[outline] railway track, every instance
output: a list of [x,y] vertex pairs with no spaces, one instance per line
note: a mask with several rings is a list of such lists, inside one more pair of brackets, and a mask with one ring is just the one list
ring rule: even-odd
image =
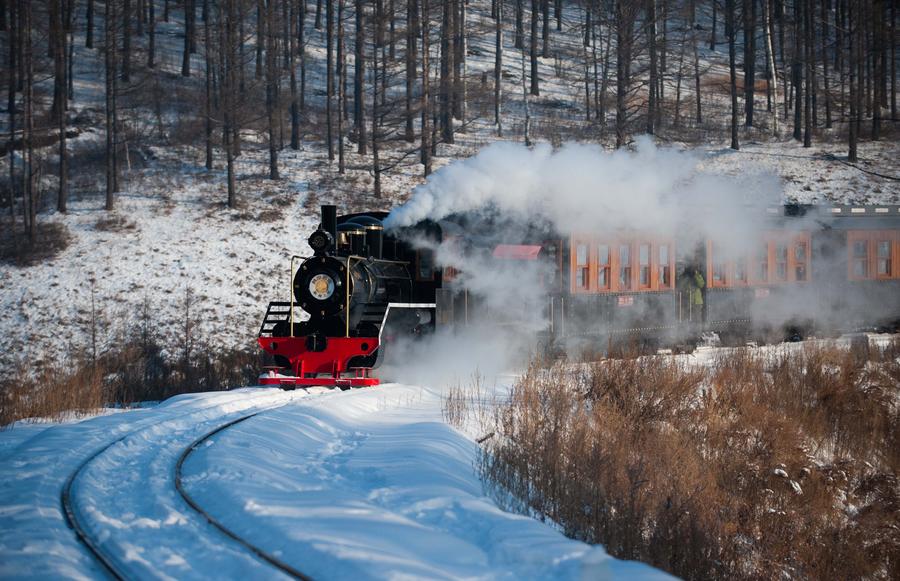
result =
[[203,508],[185,489],[182,476],[184,464],[193,452],[212,437],[238,424],[257,416],[261,412],[256,412],[228,422],[218,427],[197,439],[183,451],[178,460],[175,470],[175,485],[178,492],[187,504],[198,513],[211,525],[223,534],[247,549],[259,558],[293,578],[305,581],[312,581],[312,578],[306,575],[295,568],[247,541],[228,528]]
[[[109,577],[122,580],[136,577],[121,561],[89,528],[89,524],[80,510],[76,501],[75,488],[79,480],[92,463],[112,448],[151,426],[143,426],[116,439],[97,450],[78,465],[65,481],[60,496],[62,511],[67,525],[74,533],[79,541],[88,551]],[[290,578],[306,581],[312,581],[312,578],[253,544],[225,526],[201,506],[186,490],[183,480],[183,466],[193,452],[211,438],[234,426],[246,421],[266,411],[258,409],[219,425],[196,439],[180,452],[174,470],[174,483],[179,497],[202,519],[232,541],[256,557]],[[176,418],[182,418],[197,412],[191,411]]]

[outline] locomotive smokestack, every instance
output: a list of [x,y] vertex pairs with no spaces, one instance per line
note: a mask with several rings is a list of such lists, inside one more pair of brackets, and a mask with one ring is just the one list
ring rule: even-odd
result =
[[332,240],[336,245],[337,239],[337,209],[335,205],[321,205],[321,225],[323,230],[330,234]]
[[376,225],[371,225],[366,228],[366,244],[367,244],[370,256],[379,259],[383,259],[383,227]]

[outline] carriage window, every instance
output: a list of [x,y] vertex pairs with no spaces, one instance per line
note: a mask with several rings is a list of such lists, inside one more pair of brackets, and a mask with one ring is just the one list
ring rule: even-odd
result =
[[807,281],[807,245],[806,241],[799,241],[795,243],[794,254],[795,264],[794,268],[796,281]]
[[880,277],[890,277],[892,265],[891,246],[891,240],[877,240],[877,275]]
[[631,288],[631,271],[632,273],[630,246],[628,245],[619,245],[619,252],[620,263],[619,274],[619,290],[627,290]]
[[747,262],[746,258],[738,258],[735,263],[735,268],[734,277],[736,282],[743,283],[747,283]]
[[712,283],[716,286],[723,286],[726,282],[726,265],[712,243],[710,243],[710,251],[712,259]]
[[650,286],[650,244],[641,244],[639,247],[639,279],[641,287],[646,288]]
[[416,251],[418,266],[417,271],[417,280],[422,281],[434,280],[434,260],[433,251],[426,249]]
[[776,246],[775,256],[776,262],[776,279],[783,281],[787,279],[787,262],[788,252],[787,245],[783,243],[778,243]]
[[854,240],[852,247],[852,272],[854,277],[861,278],[866,278],[868,275],[868,242],[865,240]]
[[768,243],[764,243],[761,249],[761,254],[759,255],[758,268],[756,275],[757,280],[761,282],[768,282],[768,266],[769,268],[768,255],[769,247]]
[[671,284],[671,276],[669,256],[669,247],[667,244],[659,245],[659,259],[658,270],[659,286],[660,288],[669,287]]
[[585,244],[578,244],[576,248],[576,259],[575,280],[576,288],[581,289],[587,289],[589,285],[589,273],[588,246]]
[[601,245],[598,246],[598,287],[601,289],[609,289],[610,285],[610,250],[608,245]]

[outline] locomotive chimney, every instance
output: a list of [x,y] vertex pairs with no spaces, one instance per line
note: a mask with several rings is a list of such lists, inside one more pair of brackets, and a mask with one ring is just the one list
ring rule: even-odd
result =
[[323,230],[329,233],[334,244],[337,244],[337,218],[336,213],[337,209],[335,205],[321,205],[321,226]]
[[383,259],[383,227],[379,225],[371,225],[366,227],[366,244],[367,244],[370,256],[379,259]]

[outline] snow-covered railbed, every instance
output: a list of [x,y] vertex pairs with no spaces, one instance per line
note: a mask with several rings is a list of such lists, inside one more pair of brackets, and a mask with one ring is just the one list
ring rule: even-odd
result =
[[441,420],[441,393],[423,388],[392,384],[377,388],[314,397],[275,390],[245,390],[178,397],[152,408],[50,427],[6,449],[0,479],[0,577],[97,577],[102,570],[66,525],[59,498],[67,479],[99,450],[78,475],[71,494],[88,532],[131,575],[142,578],[277,577],[280,572],[216,529],[184,502],[174,485],[175,465],[192,443],[216,427],[261,409],[266,411],[211,436],[189,454],[182,465],[183,487],[195,502],[232,533],[314,579],[579,579],[587,572],[590,576],[665,577],[648,566],[611,559],[599,548],[568,539],[544,523],[501,511],[484,493],[473,468],[478,445]]
[[[246,390],[175,397],[155,408],[99,417],[84,422],[48,427],[7,451],[0,472],[0,577],[96,577],[102,569],[67,526],[61,496],[71,481],[69,506],[87,534],[117,561],[118,568],[142,576],[166,576],[167,569],[186,562],[202,564],[200,569],[187,569],[199,575],[215,570],[205,566],[212,562],[220,566],[229,564],[234,572],[262,570],[264,565],[236,548],[223,548],[223,540],[212,528],[178,499],[173,482],[173,467],[181,451],[212,425],[220,424],[232,417],[285,404],[307,393],[286,393],[276,389]],[[185,545],[172,552],[176,541]]]
[[484,493],[473,468],[477,445],[441,420],[440,393],[421,388],[391,384],[375,389],[341,394],[326,400],[307,400],[251,419],[223,433],[204,450],[198,450],[184,466],[185,486],[193,496],[230,529],[317,579],[581,579],[583,574],[637,577],[665,576],[645,565],[618,561],[605,555],[601,549],[564,538],[557,530],[529,518],[501,511]]

